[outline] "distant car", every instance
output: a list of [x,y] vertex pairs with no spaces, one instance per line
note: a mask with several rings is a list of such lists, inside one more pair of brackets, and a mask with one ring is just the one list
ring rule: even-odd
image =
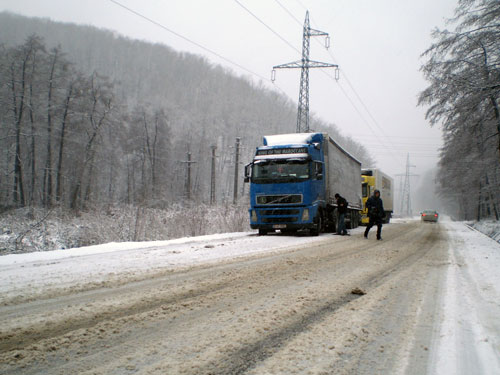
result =
[[421,221],[437,222],[439,217],[439,215],[437,211],[433,210],[423,210],[425,211],[421,212]]

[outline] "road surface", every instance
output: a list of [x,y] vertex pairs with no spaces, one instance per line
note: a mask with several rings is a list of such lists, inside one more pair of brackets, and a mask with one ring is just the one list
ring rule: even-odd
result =
[[[384,225],[382,241],[375,241],[375,233],[366,241],[359,230],[348,237],[324,235],[312,242],[281,250],[175,269],[158,269],[134,278],[115,274],[102,281],[72,288],[51,288],[30,294],[28,285],[15,296],[9,295],[0,306],[0,373],[21,374],[344,374],[428,373],[432,363],[436,363],[435,352],[447,269],[450,264],[449,235],[445,225],[413,222]],[[281,241],[287,241],[287,237],[279,236]]]

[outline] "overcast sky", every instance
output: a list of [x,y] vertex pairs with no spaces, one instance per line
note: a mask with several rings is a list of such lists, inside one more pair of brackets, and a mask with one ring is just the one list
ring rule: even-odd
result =
[[[425,108],[416,107],[418,94],[427,86],[419,70],[423,61],[419,57],[431,43],[430,33],[434,27],[445,27],[445,19],[452,16],[458,0],[211,0],[0,0],[0,11],[6,10],[28,16],[47,17],[53,20],[92,25],[113,30],[129,37],[166,44],[177,50],[205,55],[210,61],[221,64],[257,82],[263,78],[266,85],[272,87],[270,80],[272,66],[301,59],[302,30],[306,9],[310,11],[311,27],[330,33],[331,46],[328,51],[322,46],[323,38],[311,41],[311,60],[340,64],[340,81],[333,80],[334,71],[310,70],[310,110],[325,121],[336,124],[343,134],[352,136],[366,146],[377,160],[378,166],[395,177],[397,184],[396,174],[404,172],[407,152],[409,151],[414,173],[421,174],[436,165],[441,138],[441,129],[430,127],[425,119]],[[278,70],[275,84],[296,103],[298,99],[300,70]],[[119,6],[115,1],[224,57],[224,60]],[[290,132],[294,132],[296,124],[290,125]],[[227,59],[246,69],[231,64]]]

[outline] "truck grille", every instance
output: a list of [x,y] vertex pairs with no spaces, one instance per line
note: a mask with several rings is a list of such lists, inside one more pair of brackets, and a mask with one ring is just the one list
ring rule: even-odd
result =
[[267,218],[267,217],[262,220],[265,223],[288,223],[297,222],[298,218],[296,217],[277,217]]
[[302,203],[302,194],[290,194],[288,195],[261,195],[256,197],[257,204],[261,205],[274,204],[298,204]]
[[262,215],[273,216],[277,216],[282,215],[280,216],[287,215],[298,215],[300,214],[300,210],[296,209],[275,209],[273,210],[263,210],[261,211]]

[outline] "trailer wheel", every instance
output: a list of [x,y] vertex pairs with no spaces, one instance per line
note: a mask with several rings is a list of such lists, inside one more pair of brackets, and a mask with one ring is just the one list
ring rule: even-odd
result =
[[359,220],[358,213],[357,211],[352,211],[351,214],[351,228],[353,229],[358,227]]
[[334,207],[330,205],[327,205],[325,212],[324,229],[325,232],[330,233],[336,232],[336,221],[334,213]]
[[385,214],[386,215],[383,222],[385,224],[389,224],[390,222],[390,220],[392,216],[392,212],[391,212],[386,211]]
[[348,211],[345,216],[345,223],[346,229],[352,229],[354,228],[353,219],[353,213],[352,211]]
[[310,230],[310,234],[313,236],[318,236],[321,231],[323,222],[321,212],[318,214],[316,226],[315,228],[311,228]]

